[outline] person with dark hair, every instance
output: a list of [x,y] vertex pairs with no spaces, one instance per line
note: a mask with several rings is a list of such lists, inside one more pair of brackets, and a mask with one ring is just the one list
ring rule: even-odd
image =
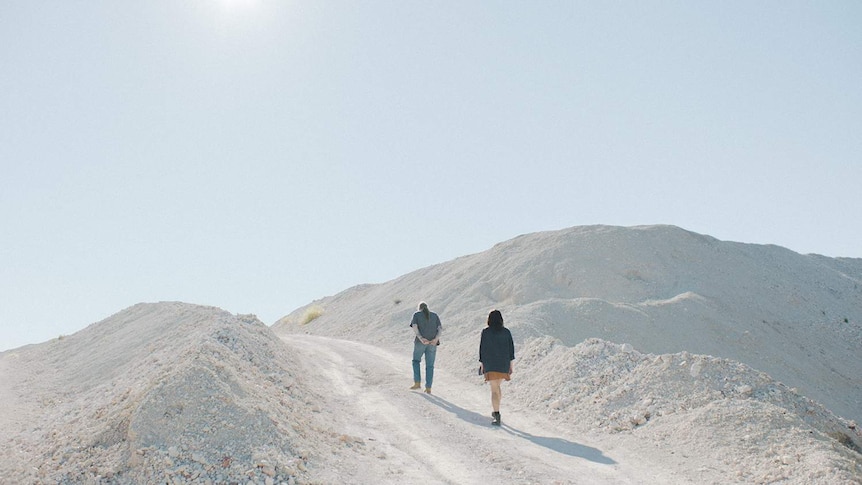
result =
[[436,358],[436,351],[442,331],[442,326],[439,316],[429,310],[427,305],[424,301],[419,303],[418,311],[414,313],[410,325],[415,333],[412,365],[414,382],[410,389],[414,390],[420,388],[421,381],[420,364],[422,356],[424,355],[426,367],[426,381],[425,392],[430,394],[433,380],[434,366]]
[[482,330],[479,352],[480,371],[484,376],[485,381],[490,383],[493,425],[501,426],[500,404],[502,395],[501,386],[503,380],[509,381],[513,370],[513,360],[515,359],[513,338],[509,329],[505,328],[501,311],[494,310],[488,315],[487,327]]

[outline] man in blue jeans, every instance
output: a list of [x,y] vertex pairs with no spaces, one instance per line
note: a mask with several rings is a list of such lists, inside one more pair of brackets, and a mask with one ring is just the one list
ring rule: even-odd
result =
[[425,355],[426,373],[426,381],[425,392],[430,395],[433,378],[434,365],[436,357],[436,351],[442,331],[442,324],[437,314],[429,311],[426,302],[419,302],[419,311],[414,313],[410,325],[415,333],[413,358],[412,363],[414,384],[409,389],[419,389],[421,384],[420,363],[422,356]]

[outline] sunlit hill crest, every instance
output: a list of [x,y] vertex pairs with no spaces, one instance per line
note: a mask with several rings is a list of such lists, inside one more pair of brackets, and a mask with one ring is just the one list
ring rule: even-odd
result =
[[[854,342],[862,341],[862,260],[799,254],[778,246],[727,242],[672,226],[611,227],[589,226],[523,235],[497,245],[486,251],[424,268],[381,284],[357,286],[298,309],[277,322],[274,329],[291,329],[304,323],[306,331],[397,345],[405,338],[406,323],[419,300],[425,300],[442,315],[446,330],[446,343],[459,349],[473,346],[475,335],[491,308],[501,309],[519,341],[549,335],[572,347],[591,336],[629,345],[648,353],[693,352],[738,360],[762,371],[818,400],[838,414],[860,420],[862,389],[858,380],[862,367]],[[312,306],[317,317],[310,321],[302,318]]]

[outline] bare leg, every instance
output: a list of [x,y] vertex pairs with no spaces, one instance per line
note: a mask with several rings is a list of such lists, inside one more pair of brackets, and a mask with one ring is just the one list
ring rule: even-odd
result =
[[502,379],[497,379],[495,380],[491,380],[489,381],[491,389],[491,397],[492,407],[494,412],[500,412],[500,404],[502,395],[501,388]]

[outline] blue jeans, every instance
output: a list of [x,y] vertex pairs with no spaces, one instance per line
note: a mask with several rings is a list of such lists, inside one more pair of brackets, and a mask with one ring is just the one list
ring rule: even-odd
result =
[[420,366],[420,362],[423,355],[425,356],[426,372],[426,388],[432,387],[432,385],[437,346],[435,345],[427,345],[423,344],[417,340],[414,340],[414,349],[412,362],[414,382],[421,382]]

